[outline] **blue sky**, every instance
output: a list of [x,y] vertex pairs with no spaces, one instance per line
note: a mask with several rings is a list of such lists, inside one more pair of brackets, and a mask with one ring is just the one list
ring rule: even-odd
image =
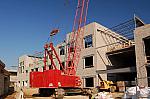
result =
[[[77,0],[0,0],[0,58],[6,65],[7,66],[13,66],[18,64],[18,57],[25,54],[33,54],[37,51],[42,51],[43,49],[44,44],[46,41],[49,35],[50,30],[55,29],[53,28],[58,28],[60,29],[60,33],[56,36],[55,41],[55,43],[61,42],[65,37],[65,34],[71,31],[72,29],[74,16],[77,3]],[[89,23],[94,21],[99,23],[107,27],[112,27],[118,24],[128,20],[132,18],[134,13],[142,19],[146,23],[150,23],[150,15],[149,11],[150,9],[150,5],[149,7],[150,1],[148,0],[90,0],[89,5],[89,7],[87,19],[87,23]]]

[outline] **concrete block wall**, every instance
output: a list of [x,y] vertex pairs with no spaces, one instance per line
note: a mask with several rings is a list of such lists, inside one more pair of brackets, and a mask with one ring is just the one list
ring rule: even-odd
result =
[[138,81],[138,85],[141,86],[148,86],[148,82],[146,76],[147,78],[147,72],[145,62],[146,64],[146,59],[145,50],[144,43],[143,39],[149,36],[150,36],[150,24],[149,24],[142,26],[135,29],[134,34],[135,32],[134,36],[135,40],[135,44],[136,58],[136,63],[137,67],[136,65],[137,73],[137,78],[139,78]]
[[[18,77],[17,81],[17,85],[18,87],[24,87],[29,88],[30,84],[30,76],[29,75],[31,71],[31,69],[34,69],[35,72],[35,68],[38,68],[38,71],[43,71],[43,61],[40,61],[40,59],[27,55],[22,55],[24,56],[20,56],[19,59],[19,67],[22,67],[23,66],[24,68],[23,70],[22,68],[22,73],[18,71],[17,74],[17,79]],[[20,62],[24,62],[24,64],[25,65],[20,66]],[[26,69],[28,71],[26,74]],[[24,82],[24,86],[23,86],[23,82]],[[19,82],[20,80],[20,84]]]
[[[102,31],[107,30],[107,28],[95,22],[94,22],[92,23],[91,23],[85,26],[85,30],[84,37],[90,35],[92,35],[92,39],[93,47],[85,48],[82,49],[81,52],[79,64],[77,70],[77,75],[78,75],[82,78],[83,84],[82,82],[82,87],[85,87],[85,78],[92,77],[94,78],[94,87],[98,86],[99,85],[99,81],[100,81],[98,78],[97,73],[96,75],[96,70],[107,70],[106,65],[110,65],[109,60],[108,60],[106,55],[107,49],[107,47],[100,47],[103,46],[107,45],[103,38],[102,37],[103,34],[99,31],[97,29],[101,30]],[[93,56],[93,64],[94,66],[90,68],[84,68],[84,58],[88,56]],[[107,74],[100,74],[100,76],[101,76],[103,80],[107,80]],[[110,39],[114,39],[112,40],[115,41],[110,43],[118,42],[116,41],[118,40],[112,37],[108,37],[108,35],[103,36],[106,37]],[[100,53],[101,57],[99,56],[98,52]],[[84,47],[84,43],[83,41],[83,45]],[[110,31],[109,33],[111,33]],[[68,35],[67,37],[69,37]]]
[[[115,41],[110,43],[114,43],[117,39],[114,38],[107,35],[105,35],[101,33],[101,32],[96,29],[98,29],[102,31],[108,30],[107,29],[107,28],[95,22],[92,23],[91,23],[85,26],[84,35],[84,37],[90,35],[92,35],[92,44],[93,46],[88,48],[84,48],[81,50],[80,60],[77,68],[77,75],[78,75],[82,78],[83,84],[82,82],[82,87],[85,87],[85,78],[92,77],[94,78],[94,87],[98,86],[99,85],[99,81],[98,77],[96,73],[96,70],[107,70],[106,65],[110,65],[109,60],[107,58],[106,53],[108,49],[106,48],[108,47],[100,47],[103,46],[107,45],[107,44],[102,36],[103,35],[104,35],[105,38],[110,39],[113,41]],[[68,33],[66,36],[66,42],[61,43],[63,44],[58,44],[55,48],[59,56],[62,61],[66,61],[67,58],[65,53],[65,55],[60,55],[59,51],[59,46],[67,46],[65,45],[69,43],[69,35],[72,33]],[[89,68],[85,68],[84,65],[85,64],[84,61],[85,57],[87,57],[88,56],[93,56],[93,67]],[[101,77],[105,80],[107,80],[107,74],[100,74]],[[55,61],[57,66],[58,66],[58,70],[60,68],[57,61]],[[83,47],[84,47],[84,39],[83,41]],[[98,52],[100,53],[101,57],[99,56]],[[32,61],[28,63],[27,64],[34,62]],[[19,76],[22,77],[27,78],[22,75],[23,76]],[[112,31],[108,32],[111,33],[111,32]],[[66,49],[65,52],[66,54]],[[35,68],[34,66],[33,68]]]

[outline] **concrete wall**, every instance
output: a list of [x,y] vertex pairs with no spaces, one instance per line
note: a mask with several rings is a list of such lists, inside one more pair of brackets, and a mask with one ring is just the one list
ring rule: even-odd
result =
[[[98,77],[96,73],[96,70],[107,70],[106,65],[111,65],[111,64],[108,59],[106,55],[107,50],[108,52],[108,47],[105,45],[109,44],[104,40],[109,39],[109,43],[114,43],[118,41],[118,39],[115,39],[119,37],[119,35],[109,30],[109,32],[105,31],[108,30],[107,28],[95,22],[94,22],[85,26],[84,33],[83,37],[90,35],[92,35],[92,47],[84,48],[85,43],[83,39],[83,49],[81,51],[80,59],[77,69],[77,76],[78,74],[81,78],[83,83],[82,82],[82,87],[85,87],[85,78],[92,77],[94,78],[94,87],[98,86],[99,85],[99,81]],[[66,42],[61,42],[63,43],[59,44],[55,47],[56,51],[62,62],[66,62],[67,57],[66,54],[64,55],[60,55],[59,50],[60,52],[59,46],[64,46],[66,47],[69,42],[69,35],[72,33],[68,33],[66,36]],[[85,57],[87,57],[88,56],[93,56],[93,67],[87,68],[86,69],[84,65],[85,63]],[[25,62],[26,60],[25,64],[27,64],[27,67],[24,68],[26,69],[30,63],[32,63],[34,62],[30,59],[23,57],[21,58],[20,56],[19,61],[20,62],[24,60]],[[24,75],[26,74],[22,74],[19,79],[26,80],[28,79],[27,76]],[[100,74],[103,80],[107,80],[107,74]],[[60,69],[58,62],[55,60],[54,60],[59,70],[59,67]],[[67,52],[65,49],[65,54]],[[114,36],[110,36],[110,34],[112,35]],[[47,62],[50,63],[50,62],[51,61]],[[36,66],[32,67],[35,68],[35,67]],[[103,47],[104,46],[106,47]]]
[[[57,45],[56,45],[55,49],[61,61],[61,62],[66,62],[67,57],[66,56],[66,51],[67,53],[66,48],[66,42],[63,42],[61,43]],[[60,47],[63,46],[65,50],[65,51],[64,55],[60,55]],[[60,66],[57,60],[55,60],[56,64],[57,64],[57,68],[60,69]],[[65,64],[66,64],[67,63],[65,63]]]
[[[96,76],[96,57],[95,53],[96,55],[95,44],[95,38],[94,27],[94,23],[92,23],[85,26],[84,34],[84,37],[90,35],[92,35],[92,43],[93,47],[85,48],[84,47],[84,46],[85,45],[83,41],[83,49],[81,51],[80,59],[79,64],[77,68],[77,75],[79,75],[82,79],[82,87],[85,87],[85,78],[92,77],[94,77],[94,86],[98,85],[96,83],[95,74]],[[93,67],[89,68],[85,68],[84,65],[85,64],[84,61],[85,57],[86,57],[88,56],[93,56]]]
[[138,85],[141,86],[148,86],[147,78],[145,77],[147,77],[146,62],[146,58],[144,44],[143,38],[145,38],[149,36],[150,36],[150,24],[148,24],[143,26],[142,26],[135,29],[135,36],[134,34],[135,38],[134,36],[135,40],[135,44],[136,56],[136,60],[137,68],[136,66],[137,70],[137,78],[139,78],[138,81]]
[[4,94],[4,75],[0,73],[0,80],[1,78],[0,83],[0,96]]
[[[43,71],[43,65],[44,67],[43,62],[41,59],[31,56],[27,55],[22,55],[24,56],[20,56],[19,59],[19,63],[17,64],[19,64],[19,68],[22,68],[22,72],[18,70],[17,74],[18,80],[17,85],[18,87],[24,87],[29,88],[30,84],[30,79],[29,81],[30,77],[29,79],[30,76],[29,75],[31,71],[31,69],[34,69],[35,72],[35,68],[38,68],[38,71]],[[21,62],[25,62],[24,63],[23,65],[20,65]],[[23,86],[23,82],[24,82],[24,86]],[[28,72],[26,72],[27,69]],[[20,84],[19,82],[20,80]]]
[[[81,50],[81,54],[79,64],[77,68],[77,75],[79,75],[82,79],[82,87],[85,87],[85,78],[92,77],[94,78],[94,87],[98,86],[99,85],[99,81],[100,81],[98,78],[97,73],[96,75],[96,70],[107,70],[106,65],[110,65],[111,64],[108,59],[106,55],[106,53],[108,50],[107,46],[107,42],[105,42],[105,39],[110,39],[108,40],[112,39],[111,40],[110,44],[111,43],[117,42],[117,35],[116,37],[116,38],[113,37],[106,34],[102,33],[102,31],[107,32],[104,30],[108,30],[107,28],[95,22],[91,23],[85,26],[84,35],[84,37],[90,35],[92,35],[92,39],[93,45],[92,47],[86,48],[82,47],[84,48]],[[90,68],[85,68],[84,65],[84,58],[88,56],[93,56],[93,64],[94,66]],[[103,80],[107,80],[107,74],[100,74],[100,76],[101,76]],[[109,30],[109,33],[115,34],[116,36],[117,34]],[[67,37],[67,43],[69,40],[69,35],[71,34],[68,34]],[[83,42],[83,46],[84,46],[84,40]],[[105,47],[103,47],[104,45]]]
[[4,63],[3,64],[1,60],[0,63],[0,98],[1,96],[2,95],[7,94],[9,90],[9,82],[10,84],[9,72],[4,69],[5,68],[5,64]]
[[10,79],[9,81],[9,76],[5,76],[4,74],[0,74],[0,96],[8,93],[9,89],[9,83]]
[[7,75],[5,75],[4,80],[4,92],[6,95],[9,91],[10,79],[11,78]]

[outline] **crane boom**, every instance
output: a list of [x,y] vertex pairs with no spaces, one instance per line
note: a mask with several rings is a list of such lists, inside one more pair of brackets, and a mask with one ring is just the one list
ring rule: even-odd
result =
[[[40,91],[38,92],[43,93],[46,91],[44,90],[50,90],[50,92],[54,92],[54,89],[61,88],[79,88],[81,85],[81,81],[80,77],[76,75],[76,70],[79,62],[80,54],[82,47],[83,43],[84,27],[86,23],[86,19],[88,7],[89,0],[78,0],[78,3],[75,16],[72,32],[70,35],[70,39],[68,43],[69,43],[70,46],[67,47],[68,51],[66,64],[66,68],[63,68],[65,66],[63,66],[58,54],[57,53],[54,46],[53,47],[53,43],[51,41],[49,44],[45,44],[44,49],[44,68],[43,72],[36,71],[32,72],[30,72],[30,84],[32,88],[39,88]],[[51,37],[58,33],[59,31],[58,29],[54,29],[50,34]],[[57,69],[57,65],[56,60],[61,68],[62,67],[62,70]],[[74,48],[73,53],[71,50],[71,46]],[[49,71],[47,68],[49,65]],[[69,62],[71,61],[71,63]],[[69,64],[70,63],[70,66]]]
[[[69,45],[67,49],[68,49],[67,63],[66,61],[67,65],[66,63],[67,67],[66,65],[67,69],[67,74],[70,75],[76,75],[76,70],[79,62],[80,54],[82,48],[83,42],[82,43],[83,39],[84,31],[84,27],[86,23],[86,19],[88,8],[88,6],[89,0],[78,0],[78,4],[77,6],[76,13],[73,26],[72,33],[71,32],[69,39],[70,37],[69,43],[68,41]],[[72,53],[71,48],[72,46],[74,50],[73,51]],[[69,67],[69,62],[71,62],[70,66]]]

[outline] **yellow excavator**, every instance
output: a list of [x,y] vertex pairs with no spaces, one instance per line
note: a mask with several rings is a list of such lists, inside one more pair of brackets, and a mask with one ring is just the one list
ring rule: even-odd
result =
[[113,92],[117,91],[117,87],[115,83],[112,82],[114,81],[107,81],[103,80],[99,74],[98,73],[98,77],[101,81],[100,82],[99,91],[104,91]]

